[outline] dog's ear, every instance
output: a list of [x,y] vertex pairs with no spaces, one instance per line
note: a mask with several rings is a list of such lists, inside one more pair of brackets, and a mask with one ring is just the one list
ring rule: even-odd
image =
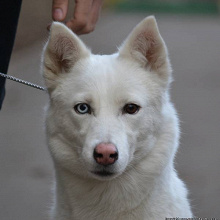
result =
[[156,72],[163,77],[167,78],[171,71],[170,63],[169,60],[166,46],[159,32],[157,24],[154,16],[150,16],[146,18],[136,26],[128,37],[122,45],[119,51],[119,57],[130,58],[140,63],[140,65],[147,68],[151,71],[155,71]]
[[89,56],[90,52],[86,47],[84,43],[69,29],[64,25],[58,22],[54,22],[51,27],[50,32],[50,36],[44,50],[43,61],[43,68],[44,68],[43,72],[45,80],[46,85],[49,90],[56,86],[56,80],[60,74],[68,73],[77,61],[85,57]]

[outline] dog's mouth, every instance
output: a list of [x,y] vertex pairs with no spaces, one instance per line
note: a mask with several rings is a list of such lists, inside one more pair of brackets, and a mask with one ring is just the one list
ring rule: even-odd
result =
[[90,171],[93,177],[93,178],[101,180],[109,180],[114,178],[119,175],[117,174],[119,173],[112,171],[114,170],[108,169],[110,170],[106,169],[100,169],[102,170],[97,169],[97,170]]
[[91,172],[94,174],[101,177],[109,177],[114,175],[114,173],[108,171],[102,170],[104,171],[97,171]]

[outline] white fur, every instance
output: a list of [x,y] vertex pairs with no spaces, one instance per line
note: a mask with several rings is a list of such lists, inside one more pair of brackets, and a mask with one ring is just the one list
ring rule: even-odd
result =
[[[53,158],[56,174],[55,199],[51,219],[56,220],[163,220],[167,217],[192,217],[192,215],[187,197],[187,191],[182,181],[178,177],[174,167],[174,157],[178,147],[179,135],[179,127],[176,112],[169,99],[169,85],[171,81],[171,69],[165,44],[159,33],[155,19],[151,16],[143,20],[132,32],[124,42],[118,53],[106,56],[94,55],[89,51],[79,38],[63,25],[55,22],[52,26],[51,34],[44,51],[43,72],[50,99],[46,120],[49,149]],[[119,158],[112,166],[111,170],[115,175],[106,177],[96,175],[91,172],[102,168],[94,161],[93,154],[94,147],[103,142],[112,143],[118,148]],[[74,110],[74,106],[79,103],[88,103],[92,109],[92,114],[80,115]],[[123,113],[122,108],[130,102],[141,106],[140,111],[133,115]]]

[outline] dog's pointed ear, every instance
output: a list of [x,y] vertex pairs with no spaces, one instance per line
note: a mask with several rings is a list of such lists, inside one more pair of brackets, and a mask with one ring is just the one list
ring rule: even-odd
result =
[[55,85],[56,78],[58,78],[60,74],[68,73],[78,60],[89,56],[90,52],[82,41],[68,28],[64,24],[57,22],[53,22],[52,26],[51,26],[49,39],[46,45],[44,50],[43,61],[43,68],[44,68],[43,72],[45,80],[46,85],[48,89],[52,89]]
[[150,16],[146,18],[136,26],[128,37],[122,45],[119,51],[119,57],[130,58],[140,63],[141,66],[150,68],[148,69],[154,71],[161,75],[166,75],[167,79],[167,74],[171,72],[171,69],[169,60],[166,46],[159,32],[157,24],[154,16]]

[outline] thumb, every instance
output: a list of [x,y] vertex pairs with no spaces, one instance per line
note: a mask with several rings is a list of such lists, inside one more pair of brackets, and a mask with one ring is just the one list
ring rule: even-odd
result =
[[52,7],[52,16],[53,20],[58,21],[62,21],[66,18],[68,7],[68,0],[53,0]]

